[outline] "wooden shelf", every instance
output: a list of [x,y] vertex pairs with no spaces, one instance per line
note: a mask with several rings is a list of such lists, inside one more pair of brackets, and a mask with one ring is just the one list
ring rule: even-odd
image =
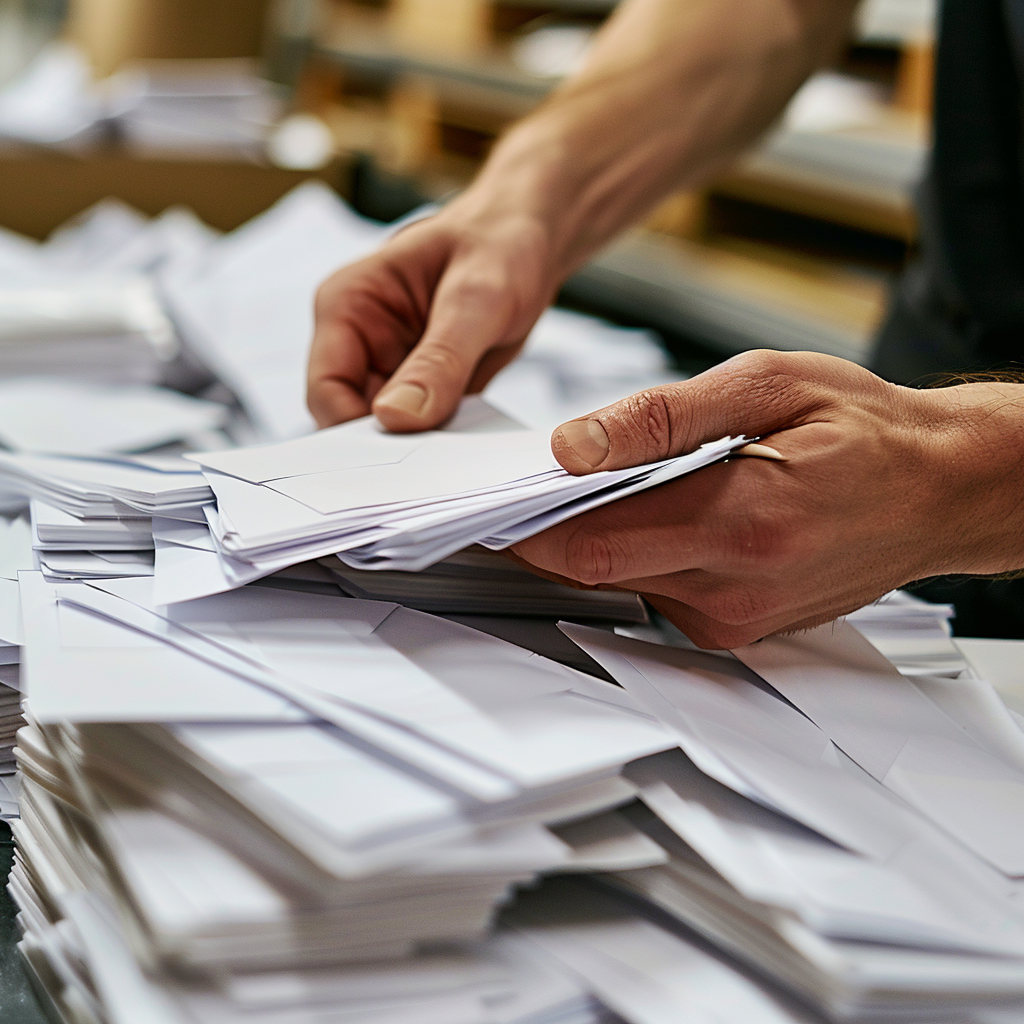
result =
[[501,52],[453,57],[428,53],[419,53],[394,45],[383,32],[378,35],[322,42],[315,48],[318,54],[353,70],[390,78],[412,75],[430,79],[442,85],[452,83],[477,88],[481,100],[496,98],[500,101],[517,96],[527,103],[524,113],[537,104],[557,83],[556,79],[536,77],[521,71]]
[[828,262],[799,259],[772,261],[726,247],[705,245],[638,231],[610,247],[568,281],[566,295],[600,309],[614,310],[672,333],[695,338],[727,355],[757,347],[819,351],[865,364],[870,361],[874,334],[885,309],[887,281],[849,271]]

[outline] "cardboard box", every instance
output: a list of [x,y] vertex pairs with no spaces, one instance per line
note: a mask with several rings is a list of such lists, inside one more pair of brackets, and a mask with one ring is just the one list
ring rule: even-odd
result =
[[152,58],[201,58],[252,57],[262,54],[270,0],[71,0],[67,34],[85,50],[97,75],[102,77],[134,60]]

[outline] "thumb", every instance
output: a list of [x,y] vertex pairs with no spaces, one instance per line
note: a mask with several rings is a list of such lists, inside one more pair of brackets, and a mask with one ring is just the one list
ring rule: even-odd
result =
[[552,433],[552,452],[563,468],[576,475],[642,465],[692,451],[704,443],[728,435],[763,436],[802,421],[828,401],[833,391],[820,383],[825,360],[843,365],[846,361],[810,353],[784,353],[765,350],[743,353],[689,380],[648,389],[587,416],[563,424]]
[[489,278],[453,266],[439,284],[424,334],[373,402],[373,412],[387,429],[398,432],[410,432],[435,428],[452,416],[471,383],[481,359],[490,350],[522,339],[509,337],[512,317],[509,291],[496,274]]

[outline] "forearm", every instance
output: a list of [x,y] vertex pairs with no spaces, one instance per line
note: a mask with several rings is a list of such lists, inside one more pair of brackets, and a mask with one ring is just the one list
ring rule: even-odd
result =
[[568,274],[614,234],[637,219],[673,189],[698,183],[747,145],[771,122],[800,83],[834,51],[846,28],[854,2],[844,0],[626,0],[599,35],[586,66],[500,142],[472,187],[459,199],[459,209],[469,217],[528,216],[545,226],[553,273]]

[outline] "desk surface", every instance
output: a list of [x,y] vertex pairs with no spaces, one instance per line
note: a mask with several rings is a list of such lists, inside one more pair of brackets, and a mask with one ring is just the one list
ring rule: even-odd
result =
[[[48,1024],[48,1020],[39,1006],[22,967],[22,963],[15,947],[18,936],[15,921],[15,908],[5,889],[0,894],[0,1020],[5,1024]],[[0,823],[0,877],[6,882],[13,857],[13,845],[10,832],[6,824]]]

